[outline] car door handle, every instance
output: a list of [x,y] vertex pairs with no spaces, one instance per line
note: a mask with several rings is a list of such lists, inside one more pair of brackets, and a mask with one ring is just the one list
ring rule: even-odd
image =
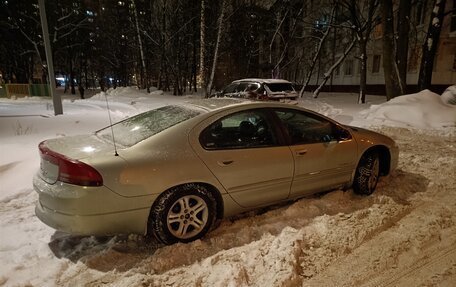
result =
[[233,163],[235,161],[231,160],[227,160],[223,161],[219,161],[217,162],[219,166],[227,166]]
[[297,152],[296,150],[296,154],[300,156],[305,155],[307,152],[307,150],[298,150]]

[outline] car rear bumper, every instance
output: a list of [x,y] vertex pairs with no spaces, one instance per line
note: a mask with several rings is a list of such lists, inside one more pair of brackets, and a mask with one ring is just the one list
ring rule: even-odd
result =
[[103,235],[126,234],[134,233],[139,234],[145,234],[146,230],[146,222],[140,223],[144,220],[137,220],[140,218],[147,218],[149,213],[149,209],[144,209],[132,211],[128,211],[110,214],[102,214],[85,216],[61,213],[57,211],[46,208],[38,201],[35,208],[35,214],[45,224],[57,230],[69,233],[75,235],[94,235],[99,236]]
[[147,227],[147,223],[152,202],[152,198],[148,196],[130,198],[121,196],[113,192],[104,186],[98,187],[85,187],[72,185],[59,182],[51,185],[45,182],[36,174],[33,181],[34,188],[40,196],[35,208],[35,213],[40,220],[47,225],[58,230],[70,233],[76,235],[102,235],[125,234],[133,233],[140,234],[145,234]]

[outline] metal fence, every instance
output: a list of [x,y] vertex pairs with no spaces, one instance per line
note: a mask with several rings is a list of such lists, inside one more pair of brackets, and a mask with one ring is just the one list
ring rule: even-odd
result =
[[0,98],[6,97],[6,86],[7,85],[4,84],[0,85]]
[[0,97],[5,97],[9,98],[14,97],[24,97],[29,96],[46,97],[50,97],[49,85],[43,84],[4,84],[0,86]]

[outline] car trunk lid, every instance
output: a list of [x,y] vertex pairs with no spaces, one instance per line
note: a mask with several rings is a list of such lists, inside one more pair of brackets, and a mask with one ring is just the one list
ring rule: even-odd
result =
[[102,185],[102,179],[100,174],[92,167],[81,161],[95,154],[99,155],[111,152],[114,154],[114,149],[113,144],[100,139],[94,135],[85,135],[83,136],[73,136],[53,139],[42,142],[39,146],[40,154],[41,158],[39,175],[47,183],[52,184],[61,181],[73,184],[91,186],[97,186]]

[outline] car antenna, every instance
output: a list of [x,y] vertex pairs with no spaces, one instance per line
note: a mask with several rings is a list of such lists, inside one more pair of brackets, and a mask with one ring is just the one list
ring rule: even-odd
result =
[[113,142],[115,154],[113,155],[118,156],[119,156],[117,151],[115,139],[114,134],[113,126],[111,117],[110,112],[110,110],[108,102],[107,93],[105,92],[103,92],[105,96],[106,102],[108,113],[110,124],[111,131]]

